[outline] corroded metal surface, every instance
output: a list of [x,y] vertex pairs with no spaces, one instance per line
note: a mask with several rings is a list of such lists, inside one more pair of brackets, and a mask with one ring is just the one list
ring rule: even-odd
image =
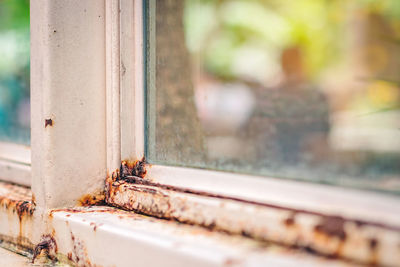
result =
[[356,264],[322,257],[299,250],[241,236],[211,230],[195,225],[184,224],[170,220],[163,220],[115,208],[104,206],[82,207],[52,210],[51,214],[52,218],[53,236],[57,243],[58,249],[57,257],[62,261],[79,266],[193,266],[299,266],[330,266],[341,267],[356,266]]
[[13,243],[30,251],[33,247],[30,236],[32,232],[33,213],[35,209],[35,205],[33,202],[33,198],[30,188],[25,187],[3,182],[0,182],[0,239],[5,242],[9,243]]
[[52,260],[55,260],[56,258],[55,256],[57,252],[57,244],[53,236],[51,235],[46,235],[42,236],[42,241],[36,245],[34,251],[32,259],[32,263],[34,263],[35,259],[43,253]]
[[396,226],[373,223],[337,216],[333,214],[323,214],[304,210],[300,210],[254,202],[180,188],[165,185],[155,184],[139,177],[129,176],[113,181],[109,188],[107,203],[111,205],[159,218],[175,220],[184,223],[204,226],[210,229],[223,231],[232,234],[237,234],[263,241],[272,241],[286,246],[302,248],[310,252],[333,258],[341,258],[360,263],[387,266],[400,266],[400,229]]

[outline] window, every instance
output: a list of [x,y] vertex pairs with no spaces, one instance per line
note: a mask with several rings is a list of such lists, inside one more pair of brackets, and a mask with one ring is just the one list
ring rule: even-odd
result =
[[193,1],[150,1],[147,14],[148,35],[147,70],[147,159],[150,163],[211,169],[302,180],[398,193],[400,174],[399,106],[400,102],[399,65],[400,48],[396,42],[400,37],[397,27],[400,19],[393,1],[383,1],[376,3],[361,1],[299,1],[295,3],[288,1]]
[[[378,50],[389,53],[386,64],[396,64],[397,46],[384,42],[366,29],[390,29],[390,37],[397,38],[398,19],[395,2],[356,1],[351,5],[341,1],[239,1],[161,0],[141,1],[44,0],[30,2],[31,52],[31,124],[32,184],[30,188],[2,181],[6,168],[0,168],[0,244],[30,255],[37,264],[45,257],[82,266],[106,266],[157,265],[170,266],[283,265],[368,264],[396,267],[400,261],[400,209],[397,184],[399,178],[397,140],[391,138],[397,122],[396,72],[385,65],[376,77],[369,61],[380,62],[374,51],[360,56],[355,62],[345,60],[365,45],[377,41]],[[357,84],[357,93],[341,95],[333,88],[342,87],[347,76],[354,79],[353,66],[372,75]],[[366,108],[365,116],[353,116],[352,112]],[[11,157],[0,145],[0,164],[4,156]],[[374,91],[375,86],[383,87],[384,97]],[[367,99],[354,106],[350,105],[359,97]],[[373,114],[373,124],[363,122]],[[356,26],[346,18],[354,16]],[[384,142],[376,137],[386,136]],[[315,22],[323,22],[323,29]]]

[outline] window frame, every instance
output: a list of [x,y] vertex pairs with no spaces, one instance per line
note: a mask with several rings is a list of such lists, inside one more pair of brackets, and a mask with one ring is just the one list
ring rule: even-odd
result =
[[[366,190],[308,182],[279,178],[200,169],[185,167],[177,167],[162,165],[148,164],[146,177],[157,183],[230,196],[253,201],[275,204],[302,209],[308,209],[326,213],[332,213],[342,216],[348,216],[372,221],[391,222],[400,226],[400,218],[395,218],[400,212],[400,200],[393,195]],[[122,1],[120,26],[121,58],[121,90],[121,109],[120,113],[121,133],[121,151],[120,158],[125,162],[142,160],[145,149],[145,107],[144,85],[151,89],[153,85],[146,85],[144,74],[147,70],[143,54],[153,51],[143,52],[144,46],[144,35],[142,30],[145,11],[141,1],[135,1],[135,13],[130,16],[124,10],[130,10],[131,3]],[[148,25],[150,34],[155,34],[155,29]],[[371,214],[371,208],[380,214]],[[116,164],[114,169],[119,170],[120,165]],[[132,29],[131,24],[137,26]],[[124,58],[128,58],[127,62]]]
[[[371,192],[287,180],[188,168],[153,165],[147,165],[146,184],[127,184],[121,177],[121,164],[125,162],[134,163],[143,159],[145,148],[145,112],[144,75],[143,0],[111,0],[103,1],[81,0],[43,0],[31,2],[31,35],[32,171],[32,212],[28,219],[13,214],[13,226],[9,220],[6,225],[11,228],[16,238],[25,237],[34,244],[40,244],[51,234],[59,245],[58,253],[67,256],[72,246],[69,231],[79,234],[76,239],[86,240],[90,257],[95,258],[100,265],[104,255],[97,251],[97,244],[105,244],[102,249],[112,243],[116,249],[120,240],[139,248],[145,243],[157,254],[144,253],[135,259],[142,263],[149,262],[148,257],[162,261],[171,255],[179,262],[184,262],[187,252],[177,249],[175,243],[166,249],[163,224],[165,220],[155,221],[161,230],[154,235],[141,238],[124,233],[119,227],[118,211],[101,214],[94,212],[97,208],[76,208],[82,200],[91,204],[96,203],[96,197],[104,196],[104,185],[106,181],[106,199],[114,185],[127,190],[119,192],[120,202],[116,203],[108,196],[108,204],[119,207],[131,200],[149,200],[150,210],[137,210],[161,218],[166,214],[152,214],[153,203],[165,203],[165,196],[178,200],[178,209],[182,199],[187,200],[187,207],[195,211],[204,209],[211,212],[205,218],[225,219],[229,222],[237,222],[241,219],[253,218],[250,224],[262,230],[265,225],[285,234],[293,233],[281,222],[297,212],[309,222],[319,223],[321,219],[339,216],[354,221],[361,219],[370,223],[363,229],[366,239],[370,233],[383,233],[383,249],[400,239],[398,229],[387,229],[386,224],[400,227],[398,199]],[[189,256],[193,263],[200,258],[210,262],[214,260],[213,249],[219,245],[214,244],[204,253]],[[111,254],[115,257],[109,262],[131,265],[131,259],[122,258],[115,248]],[[94,236],[93,225],[100,225],[105,219],[111,221]],[[242,225],[235,230],[238,234],[253,237]],[[193,214],[183,211],[182,215],[190,221]],[[44,122],[50,118],[54,124],[45,128]],[[394,239],[387,236],[393,232],[397,233]],[[305,224],[304,229],[312,231],[309,225]],[[152,224],[143,223],[149,230]],[[0,234],[5,230],[0,223]],[[384,252],[393,254],[393,249]],[[226,264],[220,261],[216,266]]]
[[[145,62],[144,54],[154,50],[144,52],[146,34],[150,39],[156,30],[149,24],[146,32],[141,32],[139,25],[143,25],[145,11],[141,1],[136,1],[133,16],[126,15],[124,5],[130,5],[121,1],[121,19],[115,18],[120,24],[120,36],[114,40],[120,49],[121,72],[120,97],[114,99],[130,99],[134,101],[122,104],[119,115],[121,126],[120,139],[115,134],[112,141],[121,147],[121,151],[115,150],[117,160],[110,165],[114,175],[107,180],[106,199],[108,204],[153,216],[201,225],[247,236],[269,240],[291,246],[298,244],[288,229],[277,226],[291,218],[291,214],[301,214],[308,218],[299,223],[300,235],[309,240],[304,246],[310,246],[321,254],[336,246],[340,249],[340,242],[334,237],[328,237],[335,245],[321,244],[308,229],[313,226],[316,230],[328,218],[332,221],[344,221],[344,227],[350,229],[359,224],[366,225],[372,235],[365,235],[364,230],[354,230],[347,233],[352,243],[345,251],[332,255],[367,262],[375,261],[367,254],[360,256],[357,251],[357,241],[365,244],[376,240],[389,251],[395,244],[384,236],[398,234],[400,223],[400,200],[394,196],[371,191],[271,177],[266,177],[185,167],[176,167],[146,163],[144,158],[145,144],[145,125],[146,113],[144,107],[146,99],[143,94],[144,86],[151,89],[155,85],[147,83],[143,75],[148,71],[147,65],[155,62]],[[140,162],[145,162],[146,173],[142,177],[124,176],[124,165],[129,168]],[[262,234],[266,227],[270,226],[283,235],[277,237],[272,234]],[[255,219],[249,230],[241,219],[242,217]],[[136,38],[131,38],[126,32],[130,32]],[[237,210],[241,210],[242,216],[237,216]],[[269,215],[268,225],[263,224]],[[134,51],[125,51],[126,46]],[[132,29],[132,24],[137,26]],[[155,80],[150,78],[150,83]],[[115,100],[114,105],[119,105]]]

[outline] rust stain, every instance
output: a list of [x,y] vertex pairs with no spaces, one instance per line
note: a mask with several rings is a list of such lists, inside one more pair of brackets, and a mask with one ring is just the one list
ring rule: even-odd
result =
[[25,245],[26,241],[24,237],[24,221],[31,219],[35,209],[35,205],[31,202],[32,196],[30,189],[25,187],[3,182],[0,182],[0,186],[3,190],[3,194],[0,197],[0,206],[4,208],[12,214],[16,214],[18,216],[19,224],[19,233],[17,243],[21,245]]
[[243,260],[231,258],[228,258],[224,261],[223,266],[232,266],[241,265],[243,264]]
[[120,169],[121,176],[123,177],[128,176],[133,176],[137,177],[144,178],[147,172],[146,167],[146,160],[144,156],[141,160],[137,160],[132,162],[130,161],[122,161]]
[[288,227],[294,226],[295,224],[295,213],[292,214],[292,215],[284,220],[284,224]]
[[78,199],[78,204],[81,206],[89,206],[104,205],[105,203],[105,196],[104,192],[100,192],[102,193],[92,194],[87,194]]
[[70,255],[70,257],[68,253],[68,258],[78,266],[97,267],[101,267],[95,264],[92,264],[89,258],[87,250],[84,242],[78,238],[71,232],[70,232],[72,243],[73,241],[73,249]]
[[96,223],[92,222],[91,221],[90,226],[93,226],[93,230],[96,231],[97,227]]
[[34,263],[35,259],[39,256],[44,252],[47,257],[53,261],[57,259],[56,258],[55,256],[58,250],[56,242],[53,236],[49,235],[45,235],[41,237],[42,241],[40,243],[36,245],[32,259],[32,263]]
[[378,240],[374,238],[371,238],[369,241],[369,246],[371,251],[375,250],[377,248],[378,244]]
[[32,203],[29,201],[21,201],[23,202],[18,202],[15,204],[16,208],[16,211],[21,222],[23,216],[27,214],[32,215],[34,210]]
[[107,176],[105,182],[105,201],[108,202],[108,200],[112,197],[114,190],[112,190],[113,184],[115,182],[120,179],[120,169],[116,169],[118,170],[113,171],[111,175],[110,174],[108,170],[107,172]]
[[53,120],[51,119],[45,119],[45,128],[48,126],[53,126]]
[[[379,264],[381,260],[377,248],[381,242],[380,231],[389,231],[394,234],[399,233],[399,228],[395,226],[351,219],[315,212],[251,201],[178,187],[155,183],[137,176],[128,175],[121,178],[110,185],[110,198],[106,200],[109,205],[142,214],[164,219],[176,221],[182,223],[201,226],[213,231],[220,231],[230,234],[239,234],[246,237],[266,242],[271,242],[285,246],[304,250],[308,252],[329,258],[340,258],[347,261],[368,264]],[[273,211],[279,214],[285,213],[285,217],[277,217],[280,221],[275,227],[281,227],[282,235],[275,233],[261,224],[250,227],[238,221],[239,225],[234,225],[235,219],[218,215],[210,215],[205,211],[201,213],[202,207],[195,200],[187,201],[188,193],[199,197],[206,197],[220,199],[228,203],[232,201],[264,207],[269,213]],[[362,259],[358,258],[353,258],[351,250],[365,249],[365,246],[356,245],[353,236],[359,233],[346,232],[347,229],[356,229],[361,235],[365,231],[364,227],[373,227],[373,238],[362,237],[361,244],[367,244],[370,250],[370,254]],[[303,218],[312,221],[311,228],[302,226]],[[121,172],[127,172],[122,167]]]
[[379,261],[379,256],[378,251],[379,241],[377,239],[373,238],[372,237],[369,241],[370,257],[370,265],[378,265]]
[[324,216],[319,224],[315,226],[314,230],[320,233],[327,235],[331,237],[336,237],[343,241],[347,238],[347,234],[344,229],[344,225],[345,221],[344,218],[336,216]]
[[32,196],[31,200],[33,205],[36,205],[36,198],[34,194],[32,192]]
[[[203,191],[180,187],[162,184],[150,181],[146,179],[140,177],[134,176],[124,176],[122,175],[120,179],[124,182],[149,186],[175,192],[183,193],[214,198],[219,199],[236,201],[242,203],[254,205],[264,207],[293,212],[293,214],[302,214],[313,215],[333,221],[330,219],[336,220],[336,224],[340,221],[353,222],[359,227],[368,226],[373,226],[381,228],[400,232],[400,227],[398,226],[366,221],[356,220],[344,218],[340,216],[333,216],[329,215],[319,212],[288,207],[281,206],[267,203],[248,200],[235,197],[228,196],[211,193]],[[113,194],[122,185],[120,180],[116,183],[113,183],[110,187],[111,193],[107,192],[107,194]],[[330,227],[334,225],[328,226]]]

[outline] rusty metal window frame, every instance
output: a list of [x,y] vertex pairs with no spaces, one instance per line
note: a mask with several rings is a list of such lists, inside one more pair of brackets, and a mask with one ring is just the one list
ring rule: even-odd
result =
[[[334,256],[359,262],[396,266],[400,260],[400,207],[398,199],[373,193],[277,179],[186,168],[163,166],[149,166],[144,160],[144,111],[143,4],[142,0],[111,0],[101,1],[83,0],[65,1],[44,0],[31,2],[32,57],[32,191],[10,185],[4,191],[14,193],[20,198],[0,207],[4,213],[14,210],[11,217],[0,216],[0,234],[11,235],[17,243],[25,240],[30,249],[47,250],[48,256],[71,260],[79,265],[91,265],[81,260],[94,259],[96,263],[104,264],[104,256],[109,253],[115,258],[107,258],[109,264],[123,263],[128,266],[135,260],[140,263],[165,261],[167,257],[182,262],[190,256],[191,263],[213,261],[215,244],[199,252],[195,246],[179,248],[172,240],[165,240],[167,225],[166,220],[156,220],[109,207],[76,207],[80,204],[91,204],[105,197],[109,205],[212,230],[211,235],[219,231],[226,233],[225,238],[234,235],[267,243],[271,241],[288,246],[297,247],[326,256]],[[75,249],[86,242],[89,249],[81,255]],[[120,248],[122,243],[122,251],[135,252],[134,257],[121,257]],[[192,240],[186,243],[194,244],[192,228],[184,233]],[[214,266],[234,264],[221,258]],[[125,233],[127,223],[135,230]],[[169,236],[174,235],[181,242],[176,232],[169,232]]]
[[[250,237],[310,249],[324,255],[346,258],[364,263],[392,264],[400,258],[399,246],[400,242],[400,200],[394,196],[368,191],[280,179],[273,177],[264,177],[189,168],[147,164],[144,158],[145,152],[145,113],[144,78],[146,70],[144,62],[143,49],[145,44],[144,35],[154,39],[154,25],[148,25],[150,32],[144,32],[143,24],[145,11],[144,3],[154,3],[154,1],[137,1],[131,2],[121,0],[119,4],[121,12],[112,15],[113,29],[110,38],[115,53],[110,55],[109,61],[113,70],[114,83],[108,87],[108,125],[120,126],[108,130],[108,162],[107,167],[110,174],[106,180],[106,200],[108,204],[128,210],[136,211],[152,216],[204,226]],[[154,9],[149,9],[150,15],[154,15]],[[391,251],[392,256],[388,256],[387,251]],[[146,86],[151,89],[153,85],[149,84]],[[149,49],[147,53],[155,52]],[[326,241],[320,241],[319,236]],[[276,234],[271,233],[271,228]]]
[[[400,218],[395,214],[400,211],[400,201],[397,197],[380,193],[340,187],[268,177],[189,168],[146,164],[145,178],[153,182],[178,187],[201,191],[205,191],[215,194],[224,194],[253,201],[264,202],[336,213],[346,216],[359,216],[372,221],[377,220],[383,220],[400,225]],[[114,97],[113,106],[117,108],[108,112],[108,121],[113,115],[120,124],[118,135],[109,135],[109,152],[115,160],[108,163],[108,170],[115,175],[120,173],[121,163],[132,166],[142,161],[145,154],[144,149],[145,129],[144,125],[145,115],[144,83],[143,32],[143,1],[130,2],[121,0],[120,14],[115,14],[114,22],[118,24],[118,36],[114,38],[115,46],[120,52],[116,53],[114,62],[120,74],[115,74],[120,81],[114,84],[114,93],[120,97]],[[371,209],[380,213],[377,219],[376,214],[371,214]],[[109,96],[108,101],[110,107],[112,101]]]

